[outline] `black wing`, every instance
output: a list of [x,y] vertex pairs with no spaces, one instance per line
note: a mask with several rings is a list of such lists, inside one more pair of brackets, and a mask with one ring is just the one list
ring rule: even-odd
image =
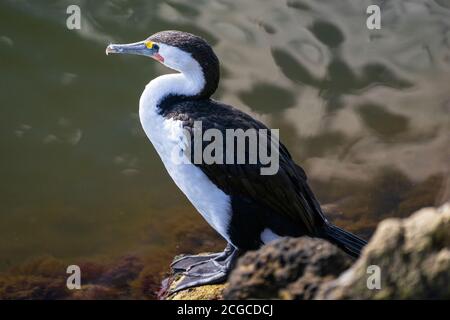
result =
[[[318,203],[306,182],[307,178],[303,169],[294,162],[284,145],[279,143],[279,169],[275,175],[261,175],[261,168],[265,167],[259,161],[255,164],[204,164],[196,164],[219,188],[227,194],[246,198],[268,207],[280,215],[284,215],[307,231],[312,235],[316,234],[317,229],[326,221]],[[246,114],[230,106],[211,100],[203,101],[187,101],[175,103],[162,112],[165,117],[183,121],[184,128],[192,132],[195,121],[202,121],[202,131],[213,128],[220,130],[225,137],[226,129],[268,129],[265,125]],[[248,148],[246,148],[246,157],[248,157]],[[205,142],[203,148],[210,143]]]

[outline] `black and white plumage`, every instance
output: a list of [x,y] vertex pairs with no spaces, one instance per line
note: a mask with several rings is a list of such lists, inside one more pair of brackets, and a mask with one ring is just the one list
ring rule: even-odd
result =
[[141,42],[125,45],[109,45],[106,53],[133,53],[151,57],[179,73],[163,75],[151,81],[146,87],[140,99],[139,115],[144,131],[153,144],[172,179],[206,220],[229,244],[223,253],[205,257],[189,256],[176,262],[173,268],[185,270],[188,279],[177,289],[224,280],[238,251],[254,249],[279,237],[305,235],[327,239],[354,257],[358,256],[366,242],[359,238],[329,223],[325,217],[318,202],[308,185],[305,171],[293,161],[285,146],[280,143],[279,154],[279,171],[273,175],[260,175],[261,164],[212,164],[174,163],[172,155],[174,149],[183,152],[182,138],[184,130],[193,130],[194,121],[202,121],[202,130],[216,128],[225,134],[225,129],[268,129],[265,125],[239,110],[210,98],[217,88],[220,76],[219,61],[210,46],[200,37],[180,31],[162,31]]

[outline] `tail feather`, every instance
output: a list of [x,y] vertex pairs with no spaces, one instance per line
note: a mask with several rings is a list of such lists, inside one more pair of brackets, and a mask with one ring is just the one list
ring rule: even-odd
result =
[[340,228],[331,224],[326,224],[323,230],[323,237],[331,242],[353,257],[357,258],[360,254],[362,249],[367,243],[366,241],[360,238],[355,235]]

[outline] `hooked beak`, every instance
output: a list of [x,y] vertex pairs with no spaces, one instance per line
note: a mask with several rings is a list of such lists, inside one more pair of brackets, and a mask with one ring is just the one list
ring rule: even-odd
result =
[[111,44],[107,46],[106,51],[106,55],[113,54],[128,54],[141,55],[151,57],[163,63],[164,59],[159,53],[156,46],[149,47],[146,41],[142,41],[134,43],[126,44]]

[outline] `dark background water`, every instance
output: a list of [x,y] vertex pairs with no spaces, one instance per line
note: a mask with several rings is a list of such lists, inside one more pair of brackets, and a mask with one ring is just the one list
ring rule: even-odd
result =
[[[297,161],[306,169],[313,188],[334,222],[366,237],[370,236],[379,221],[387,217],[404,216],[423,206],[438,205],[449,198],[450,52],[450,2],[444,0],[424,1],[309,1],[305,0],[261,1],[178,1],[46,1],[4,0],[0,5],[0,270],[8,270],[43,255],[74,264],[84,260],[105,261],[130,254],[143,257],[153,274],[161,274],[175,253],[219,249],[224,244],[203,221],[170,179],[142,131],[137,114],[139,97],[146,83],[168,70],[143,57],[105,57],[105,46],[111,42],[135,42],[164,29],[178,29],[205,37],[214,48],[222,63],[222,79],[215,97],[250,113],[273,128],[279,128],[281,137]],[[382,29],[370,31],[366,27],[366,7],[373,3],[380,4],[382,12]],[[66,7],[78,3],[82,14],[82,30],[73,31],[66,28]]]

